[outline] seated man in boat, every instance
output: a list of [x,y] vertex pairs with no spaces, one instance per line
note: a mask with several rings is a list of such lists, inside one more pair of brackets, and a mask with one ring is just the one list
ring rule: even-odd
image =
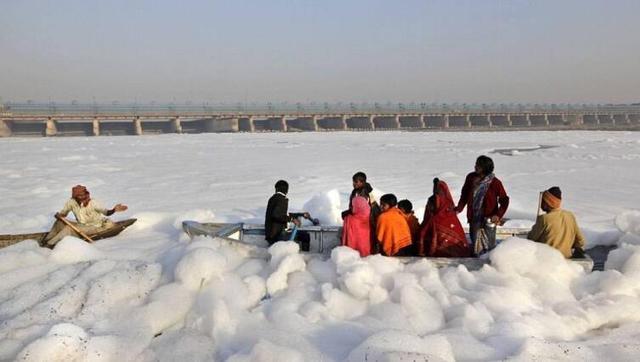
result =
[[414,247],[414,254],[418,250],[417,245],[420,233],[420,223],[414,212],[412,203],[406,199],[398,201],[398,208],[402,213],[409,226]]
[[418,255],[422,256],[441,257],[471,257],[471,249],[457,215],[454,202],[449,190],[448,185],[436,177],[433,181],[433,195],[428,198],[418,245]]
[[[300,226],[300,220],[296,217],[292,217],[288,212],[288,200],[287,195],[289,187],[288,183],[284,180],[278,180],[275,185],[275,194],[269,198],[265,216],[265,238],[270,245],[280,241],[291,240],[292,236],[294,240],[299,242],[302,251],[309,251],[310,238],[309,234],[303,231],[297,231],[294,235],[286,230],[288,222],[293,222],[297,227]],[[304,218],[309,218],[309,213],[304,213]]]
[[395,195],[391,194],[385,194],[380,199],[380,204],[382,211],[377,221],[376,235],[384,255],[391,256],[407,256],[411,255],[412,242],[410,229],[402,213],[397,207],[397,199]]
[[73,212],[76,222],[69,222],[77,229],[86,235],[91,235],[110,228],[114,226],[114,223],[106,217],[118,212],[126,211],[128,207],[122,204],[117,204],[111,209],[106,209],[90,197],[90,193],[85,186],[77,185],[72,188],[72,193],[71,197],[64,206],[56,215],[57,220],[41,242],[43,246],[53,247],[62,239],[67,236],[81,237],[74,229],[58,218],[63,218],[67,216],[69,212]]
[[557,249],[567,258],[575,257],[580,258],[584,257],[584,251],[585,239],[578,226],[575,216],[571,212],[561,209],[562,194],[559,187],[554,186],[542,193],[542,198],[541,207],[545,214],[538,216],[536,222],[527,236],[528,239],[538,242],[544,243]]

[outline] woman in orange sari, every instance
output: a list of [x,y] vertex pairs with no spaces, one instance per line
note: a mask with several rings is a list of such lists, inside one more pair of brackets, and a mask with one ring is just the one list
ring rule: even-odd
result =
[[421,226],[420,239],[418,246],[418,254],[422,256],[445,257],[471,257],[471,251],[463,229],[455,210],[455,205],[447,184],[435,177],[434,181],[433,194],[428,200],[425,211],[423,222]]

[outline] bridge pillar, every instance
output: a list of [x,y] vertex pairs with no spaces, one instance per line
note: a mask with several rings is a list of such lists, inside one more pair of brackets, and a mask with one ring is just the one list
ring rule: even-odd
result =
[[450,115],[447,114],[443,115],[443,128],[448,129],[450,126],[450,121],[449,116]]
[[46,122],[45,135],[46,137],[55,136],[57,133],[56,121],[49,117]]
[[341,118],[341,124],[342,130],[348,130],[347,120],[347,116],[346,115],[342,115]]
[[425,119],[426,116],[423,114],[419,116],[420,128],[426,128],[426,124]]
[[95,136],[99,136],[100,134],[100,123],[98,118],[96,117],[95,116],[92,122],[92,135]]
[[286,119],[287,118],[283,115],[279,120],[280,125],[280,129],[284,132],[287,132],[288,130]]
[[489,128],[492,128],[494,125],[494,123],[491,115],[486,116],[487,118],[487,123]]
[[317,132],[319,129],[318,122],[319,116],[315,115],[314,114],[311,118],[313,130]]
[[401,127],[400,119],[400,115],[396,115],[394,118],[395,127],[396,129],[400,129]]
[[176,118],[171,119],[170,129],[171,133],[182,133],[182,127],[180,117],[176,117]]
[[526,115],[526,122],[528,127],[532,127],[531,116],[528,112]]
[[511,114],[507,114],[507,119],[506,117],[507,122],[507,126],[510,127],[514,126],[513,125],[513,122],[511,116]]
[[632,123],[631,120],[630,114],[626,113],[624,116],[625,122],[626,124],[630,124]]
[[373,130],[375,129],[375,125],[374,120],[375,116],[371,115],[368,117],[369,127]]
[[465,118],[466,125],[469,129],[470,128],[472,127],[471,118],[471,117],[468,113]]
[[133,121],[133,134],[136,135],[142,135],[143,133],[142,127],[142,123],[140,119],[140,117],[135,117]]
[[544,121],[546,127],[547,125],[547,128],[550,124],[549,120],[549,116],[546,112],[544,115]]
[[12,135],[12,131],[10,125],[8,121],[3,119],[0,119],[0,137],[8,137]]

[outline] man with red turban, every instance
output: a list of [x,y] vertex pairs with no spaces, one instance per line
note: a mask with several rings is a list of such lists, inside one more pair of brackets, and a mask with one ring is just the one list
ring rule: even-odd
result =
[[[106,209],[90,197],[90,193],[84,185],[75,185],[71,191],[71,197],[60,211],[56,214],[56,218],[61,217],[66,217],[69,212],[73,212],[76,222],[70,222],[80,231],[89,236],[114,226],[114,223],[106,217],[118,212],[126,211],[128,207],[122,204],[117,204],[111,209]],[[71,236],[80,237],[77,232],[60,220],[56,220],[52,228],[42,241],[42,245],[52,247],[62,239],[67,236]]]
[[557,249],[567,258],[574,256],[579,257],[584,257],[584,251],[585,239],[578,226],[575,216],[571,212],[561,209],[562,194],[559,187],[554,186],[542,193],[542,199],[541,208],[546,214],[538,216],[536,222],[528,234],[527,238],[534,241],[544,243]]

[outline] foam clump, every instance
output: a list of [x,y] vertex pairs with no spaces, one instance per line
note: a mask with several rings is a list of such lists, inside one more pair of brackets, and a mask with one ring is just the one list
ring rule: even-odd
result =
[[278,362],[282,361],[295,362],[302,362],[306,360],[303,354],[297,350],[277,345],[266,340],[259,340],[248,353],[238,353],[231,356],[227,359],[227,362],[250,362],[254,361],[271,362]]
[[27,346],[17,355],[17,360],[30,361],[81,361],[86,359],[86,349],[89,337],[83,328],[70,323],[61,323],[53,326],[49,331],[44,338],[40,338]]
[[322,225],[338,225],[342,224],[341,215],[341,200],[339,191],[337,189],[333,189],[324,193],[320,193],[316,194],[303,204],[303,210],[309,212],[313,217],[318,219]]
[[215,251],[208,248],[196,248],[188,252],[178,263],[175,270],[175,279],[183,284],[187,288],[191,290],[198,290],[212,279],[221,275],[226,267],[226,258]]
[[630,210],[622,213],[616,216],[615,220],[615,224],[617,227],[623,234],[618,241],[618,245],[629,244],[640,245],[640,210]]
[[306,270],[306,263],[303,257],[299,253],[299,245],[292,241],[284,241],[282,242],[278,242],[271,246],[268,251],[271,256],[270,265],[272,272],[266,280],[266,286],[268,294],[273,294],[288,287],[288,276],[293,272]]
[[445,337],[439,335],[422,337],[402,332],[389,330],[377,333],[368,338],[356,348],[350,352],[346,360],[350,362],[363,361],[398,361],[402,360],[413,361],[432,361],[436,362],[455,361],[452,347]]
[[50,255],[50,259],[56,263],[69,264],[84,261],[96,260],[105,257],[105,254],[96,247],[97,246],[75,237],[67,236],[57,243]]

